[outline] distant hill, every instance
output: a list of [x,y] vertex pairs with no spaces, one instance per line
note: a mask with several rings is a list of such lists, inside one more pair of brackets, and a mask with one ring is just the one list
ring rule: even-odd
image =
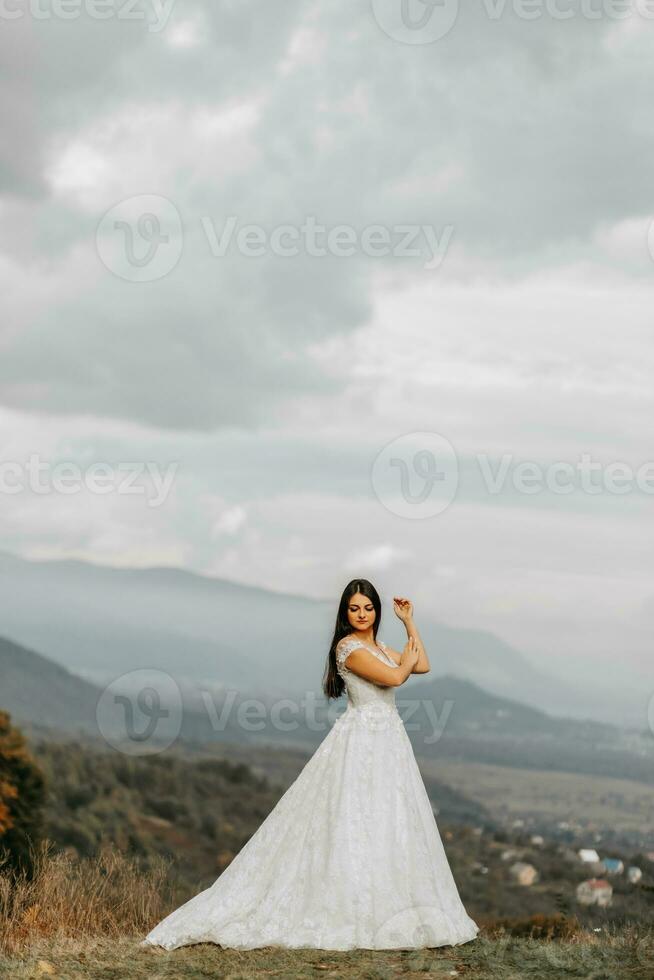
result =
[[[396,694],[397,703],[418,758],[459,758],[521,768],[569,771],[618,776],[648,782],[654,755],[642,746],[627,750],[621,730],[605,724],[552,717],[539,710],[505,698],[499,698],[469,682],[452,676],[432,677],[412,677]],[[18,723],[30,725],[33,732],[47,739],[49,730],[84,735],[122,748],[129,754],[136,741],[127,735],[125,709],[118,707],[109,733],[105,716],[101,732],[95,712],[102,690],[69,672],[47,658],[0,637],[0,707],[9,711]],[[248,725],[252,701],[248,693],[214,692],[208,701],[199,697],[193,686],[181,688],[183,709],[158,723],[152,740],[165,741],[173,725],[172,740],[199,747],[217,743],[249,745],[255,750],[267,745],[313,751],[326,736],[337,715],[345,708],[345,699],[328,707],[322,697],[315,700],[315,720],[308,719],[299,700],[294,715],[284,708],[281,725],[273,720],[277,699],[257,699],[262,721]],[[147,720],[135,712],[134,730],[138,733],[147,726]],[[138,691],[126,685],[121,690],[134,705]]]
[[434,678],[410,678],[395,696],[417,756],[482,762],[501,766],[542,771],[563,771],[629,779],[649,784],[654,763],[654,745],[649,737],[626,737],[622,730],[607,723],[556,717],[506,698],[499,698],[471,683],[449,675]]
[[26,648],[0,637],[0,708],[8,710],[17,721],[27,721],[69,732],[81,729],[90,732],[96,731],[95,707],[99,693],[98,689],[50,660]]
[[[28,561],[0,552],[0,632],[24,646],[43,651],[56,662],[92,682],[101,684],[138,667],[154,667],[170,673],[178,682],[217,690],[230,688],[271,698],[319,691],[334,620],[334,603],[285,594],[170,568],[119,569],[77,561]],[[565,716],[607,718],[611,709],[617,718],[621,709],[589,679],[582,687],[550,676],[501,639],[486,631],[451,628],[420,613],[420,629],[431,656],[434,671],[472,681],[490,693]],[[379,636],[394,647],[402,646],[402,628],[391,610],[384,610]]]
[[431,673],[426,677],[412,677],[397,691],[396,700],[399,705],[403,699],[417,699],[418,705],[413,718],[428,721],[423,702],[431,702],[445,723],[445,730],[448,735],[487,737],[492,735],[506,737],[554,738],[611,743],[618,741],[620,734],[619,729],[607,723],[552,716],[544,711],[521,703],[513,699],[492,694],[472,682],[451,675],[435,676]]
[[[565,731],[569,737],[591,737],[614,740],[618,732],[613,726],[552,717],[537,709],[488,693],[473,683],[449,675],[434,677],[412,677],[396,692],[396,700],[409,731],[414,727],[429,735],[435,723],[442,724],[447,736],[489,734],[505,736],[547,735],[559,737]],[[69,732],[80,729],[97,734],[96,706],[102,691],[100,687],[82,679],[48,658],[0,636],[0,706],[10,711],[17,720],[23,720]],[[210,717],[194,688],[182,689],[187,719],[186,732],[206,741],[220,740],[220,732],[211,732]],[[326,735],[327,727],[315,733],[301,724],[296,736],[317,744]],[[213,702],[216,714],[224,702],[222,693],[216,690]],[[230,713],[236,716],[236,708],[250,695],[245,691],[234,703]],[[233,717],[226,727],[238,729],[237,719]],[[321,697],[316,703],[325,708],[325,701]],[[274,738],[274,730],[264,734]]]
[[89,680],[103,684],[124,672],[145,666],[169,672],[178,681],[281,695],[288,692],[293,680],[299,690],[318,687],[324,663],[323,643],[328,632],[326,618],[320,615],[320,603],[166,568],[141,570],[115,569],[77,561],[30,562],[0,552],[0,632],[31,649],[44,650],[50,658]]
[[[49,729],[72,734],[83,734],[102,741],[104,736],[99,727],[96,710],[102,689],[78,677],[46,657],[0,636],[0,709],[7,710],[16,722],[33,726],[35,732],[46,738]],[[197,706],[192,699],[185,704],[181,721],[180,737],[190,742],[233,741],[248,741],[248,733],[239,728],[236,717],[230,716],[221,730],[217,731],[206,711],[197,710]],[[109,735],[124,734],[124,724],[119,724],[117,730],[109,730]],[[165,721],[154,737],[166,738]],[[119,722],[124,720],[124,715],[118,714]]]

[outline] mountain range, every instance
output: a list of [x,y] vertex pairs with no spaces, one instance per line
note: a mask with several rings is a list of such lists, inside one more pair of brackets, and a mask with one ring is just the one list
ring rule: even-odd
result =
[[[128,676],[123,684],[103,690],[35,652],[0,637],[0,709],[9,711],[16,722],[49,739],[53,731],[102,742],[129,755],[161,750],[181,739],[187,746],[200,748],[216,742],[315,749],[345,706],[344,699],[327,705],[323,697],[316,700],[311,714],[304,712],[299,701],[294,706],[291,698],[258,700],[234,691],[216,691],[210,701],[193,686],[174,687],[172,698],[162,687],[155,727],[146,747],[139,736],[149,725],[151,701],[139,699],[150,686],[136,675]],[[433,677],[412,677],[396,693],[398,708],[419,758],[454,758],[526,769],[563,770],[649,781],[654,753],[643,740],[637,745],[627,744],[620,729],[603,723],[558,718],[506,698],[498,698],[470,682],[448,675]],[[253,704],[256,708],[256,724],[251,725]],[[284,711],[274,716],[281,703]]]
[[[31,649],[42,651],[52,660],[86,680],[102,685],[134,669],[145,667],[168,672],[178,683],[216,691],[231,689],[267,697],[297,696],[302,692],[319,692],[335,616],[335,602],[285,594],[171,568],[123,569],[74,560],[32,561],[0,552],[0,634]],[[436,675],[448,674],[472,682],[492,694],[518,701],[553,715],[621,722],[626,713],[596,681],[578,686],[534,666],[529,659],[491,632],[448,627],[421,613],[418,623]],[[401,649],[403,628],[392,612],[384,612],[379,635],[390,645]]]

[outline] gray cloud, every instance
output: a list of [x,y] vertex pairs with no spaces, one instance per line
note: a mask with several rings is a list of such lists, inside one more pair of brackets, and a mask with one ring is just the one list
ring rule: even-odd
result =
[[[645,212],[650,202],[649,160],[654,150],[646,86],[634,85],[634,63],[606,43],[617,25],[609,20],[525,21],[508,14],[492,22],[481,6],[462,11],[455,29],[439,43],[416,48],[396,43],[381,33],[367,5],[344,8],[299,1],[280,9],[258,4],[177,5],[165,30],[151,33],[145,24],[112,19],[7,23],[4,47],[24,48],[33,71],[28,87],[21,58],[10,60],[2,104],[10,139],[4,170],[8,194],[32,197],[49,181],[51,192],[16,235],[20,262],[30,248],[48,267],[57,297],[7,344],[3,359],[4,403],[13,407],[129,417],[168,428],[256,424],[279,398],[317,386],[334,389],[302,355],[307,344],[333,333],[353,330],[370,318],[371,275],[390,259],[245,258],[211,259],[199,230],[201,216],[210,216],[219,229],[230,214],[268,229],[312,215],[333,227],[430,223],[439,231],[451,223],[456,245],[481,260],[537,268],[549,249],[582,247],[599,223]],[[124,196],[163,192],[175,202],[190,230],[182,261],[168,279],[145,286],[94,279],[74,249],[89,250],[101,213]],[[215,138],[216,113],[252,102],[256,118],[236,140]],[[187,48],[171,43],[184,23],[196,21],[199,43]],[[408,274],[426,275],[420,264],[397,259]],[[150,164],[139,172],[139,154]]]

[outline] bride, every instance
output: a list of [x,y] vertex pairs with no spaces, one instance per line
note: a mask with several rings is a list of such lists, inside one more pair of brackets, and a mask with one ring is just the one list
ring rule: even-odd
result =
[[426,673],[431,668],[413,618],[411,601],[395,597],[393,609],[406,628],[408,640],[400,654],[376,638],[381,616],[381,600],[372,583],[359,578],[347,584],[340,601],[322,688],[328,700],[347,692],[347,706],[307,764],[251,838],[213,884],[160,921],[141,942],[170,949],[206,941],[238,950],[270,946],[340,950],[425,948],[461,944],[474,939],[480,929],[465,911],[449,866],[431,806],[406,730],[395,705],[395,691],[411,674]]

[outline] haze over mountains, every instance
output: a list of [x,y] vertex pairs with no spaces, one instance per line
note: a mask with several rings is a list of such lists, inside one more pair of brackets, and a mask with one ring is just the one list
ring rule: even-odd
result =
[[[35,562],[0,552],[0,634],[39,652],[85,679],[102,685],[126,672],[146,666],[168,672],[181,684],[218,690],[226,688],[273,697],[319,691],[335,614],[335,603],[282,594],[169,568],[118,569],[77,561]],[[454,629],[420,615],[419,625],[432,660],[434,677],[447,674],[474,682],[490,693],[546,710],[549,714],[628,724],[634,716],[633,705],[615,699],[590,678],[588,685],[575,687],[534,667],[523,655],[494,635],[476,630]],[[390,609],[384,609],[380,636],[397,649],[403,644],[402,627]],[[633,727],[642,729],[647,719],[638,719]]]
[[[313,751],[326,736],[336,717],[345,709],[345,699],[330,704],[328,712],[324,698],[316,699],[313,711],[305,712],[303,702],[284,698],[284,710],[277,713],[278,699],[259,700],[256,724],[252,725],[252,700],[246,693],[218,692],[209,701],[191,686],[183,688],[181,700],[164,685],[159,691],[156,724],[144,738],[152,717],[148,704],[142,712],[140,698],[150,679],[137,688],[105,691],[65,670],[45,657],[0,637],[0,709],[8,710],[17,723],[30,726],[48,738],[55,732],[109,745],[129,755],[161,751],[180,739],[188,746],[205,747],[217,743],[262,746],[292,747]],[[421,759],[472,761],[523,769],[558,770],[650,782],[654,748],[646,738],[625,737],[619,728],[599,723],[557,718],[512,700],[494,696],[468,681],[447,675],[432,679],[419,677],[413,694],[408,683],[397,692],[397,705],[416,753]]]

